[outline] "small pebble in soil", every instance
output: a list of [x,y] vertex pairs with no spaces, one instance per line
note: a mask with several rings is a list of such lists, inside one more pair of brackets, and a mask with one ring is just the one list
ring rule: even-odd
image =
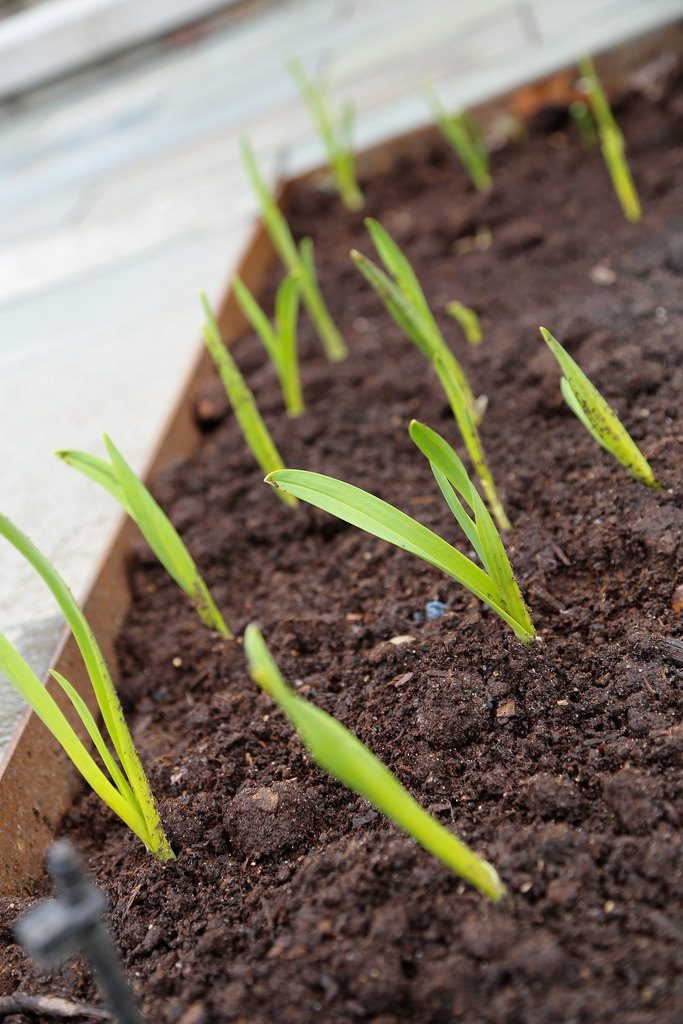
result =
[[432,621],[441,617],[447,610],[446,604],[438,600],[430,600],[425,605],[425,614],[427,621]]
[[590,276],[591,280],[594,284],[602,286],[609,286],[615,283],[617,276],[613,269],[606,262],[601,262],[591,269]]

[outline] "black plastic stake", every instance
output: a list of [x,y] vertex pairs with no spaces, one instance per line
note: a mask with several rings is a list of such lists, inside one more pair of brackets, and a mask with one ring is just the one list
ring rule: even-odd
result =
[[48,853],[46,863],[58,893],[58,899],[43,902],[16,922],[15,929],[18,939],[30,954],[45,968],[52,968],[74,953],[83,953],[90,961],[97,975],[106,1000],[115,1018],[122,1024],[144,1024],[121,966],[115,946],[103,919],[106,903],[104,896],[90,881],[73,846],[65,839],[52,844]]

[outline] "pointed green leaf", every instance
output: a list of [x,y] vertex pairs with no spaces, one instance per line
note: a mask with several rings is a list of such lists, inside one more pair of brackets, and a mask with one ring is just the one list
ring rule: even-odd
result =
[[602,153],[614,188],[625,216],[630,222],[638,222],[641,217],[641,206],[626,157],[624,137],[615,119],[605,92],[598,78],[593,62],[590,57],[585,57],[578,64],[584,83],[586,95],[597,124]]
[[429,460],[433,470],[439,470],[454,486],[473,511],[476,542],[471,538],[472,519],[468,528],[458,519],[485,567],[496,595],[497,605],[505,610],[515,623],[514,627],[517,637],[526,642],[536,634],[519,589],[503,544],[489,513],[467,474],[461,461],[450,445],[435,431],[413,419],[409,428],[411,439]]
[[0,515],[0,532],[27,560],[43,579],[55,598],[72,632],[86,667],[106,729],[137,801],[138,809],[146,823],[150,849],[161,860],[173,859],[174,855],[163,831],[158,812],[145,774],[125,721],[118,697],[101,651],[86,619],[63,580],[50,563],[28,538],[4,516]]
[[520,627],[509,613],[499,605],[495,588],[486,573],[472,561],[433,532],[399,510],[368,492],[339,480],[312,472],[286,469],[269,475],[266,482],[331,514],[344,521],[417,556],[444,572],[463,585],[504,619],[521,639],[531,639],[520,635]]
[[411,303],[425,324],[425,332],[427,336],[436,336],[440,334],[438,327],[430,309],[419,281],[409,261],[395,241],[382,225],[375,219],[368,217],[364,222],[382,262],[407,301]]
[[[228,349],[224,346],[215,317],[204,294],[201,298],[207,322],[204,328],[204,335],[207,346],[217,368],[236,418],[249,448],[261,469],[267,474],[285,466],[260,413],[254,397]],[[286,496],[281,496],[285,503],[292,505],[297,503]]]
[[104,441],[121,489],[132,512],[132,517],[162,565],[180,587],[189,597],[203,622],[226,637],[232,636],[189,552],[170,520],[109,438],[104,434]]
[[482,331],[478,316],[474,310],[457,300],[454,300],[447,304],[446,309],[447,313],[456,320],[462,329],[466,339],[471,344],[477,346],[482,343]]
[[375,755],[341,724],[321,709],[305,700],[287,686],[257,627],[250,625],[245,632],[245,648],[253,680],[275,699],[294,727],[317,764],[340,782],[363,797],[450,869],[495,902],[505,896],[505,888],[493,866],[479,857],[426,812]]
[[280,363],[281,355],[278,337],[268,318],[250,291],[237,274],[232,279],[232,288],[239,305],[247,320],[262,342],[272,362],[277,368]]
[[349,114],[349,104],[344,105],[338,123],[335,124],[332,101],[327,88],[308,77],[300,61],[293,58],[287,61],[287,65],[302,95],[323,143],[331,171],[335,179],[338,191],[343,203],[351,210],[359,209],[363,204],[363,198],[355,177],[355,163],[352,146],[352,134],[353,116]]
[[478,124],[471,114],[464,112],[449,116],[433,89],[425,89],[424,94],[439,128],[456,153],[476,189],[483,192],[490,190],[491,180],[488,168],[488,156],[484,139]]
[[297,327],[299,300],[299,272],[292,272],[283,280],[276,295],[275,312],[278,331],[281,357],[281,383],[286,407],[289,415],[295,417],[301,415],[304,410],[298,360]]
[[332,320],[315,277],[303,262],[301,254],[295,243],[285,217],[267,188],[259,170],[254,153],[247,139],[242,139],[241,144],[242,156],[250,181],[259,201],[264,222],[272,242],[283,264],[291,271],[300,270],[300,285],[302,297],[328,358],[332,361],[340,361],[346,357],[347,351],[343,338]]
[[[657,480],[651,467],[615,413],[582,370],[549,331],[541,326],[540,331],[546,343],[553,353],[563,371],[576,403],[583,412],[584,416],[579,418],[585,424],[588,420],[591,435],[625,467],[635,478],[653,489],[661,489],[661,485]],[[573,403],[568,403],[575,413],[576,409]]]
[[437,354],[434,358],[434,365],[449,402],[466,447],[498,525],[502,529],[509,529],[511,525],[499,498],[492,475],[489,469],[481,441],[471,413],[471,405],[456,376],[450,363]]
[[54,669],[49,672],[62,689],[70,701],[107,769],[114,784],[126,801],[132,806],[136,807],[136,799],[118,765],[108,749],[95,720],[85,702],[73,685],[62,675]]
[[136,802],[129,803],[106,777],[83,745],[77,734],[45,687],[5,636],[0,633],[0,671],[28,704],[64,750],[76,768],[96,793],[149,848],[152,844],[146,823]]
[[111,464],[99,457],[85,452],[73,450],[58,450],[54,454],[66,464],[76,469],[109,492],[132,519],[133,517],[131,509],[127,504],[125,495],[112,468]]
[[439,488],[451,511],[483,565],[486,569],[485,557],[480,542],[475,523],[465,509],[445,474],[434,464],[430,463],[431,469]]
[[353,261],[380,298],[399,327],[427,358],[432,358],[432,345],[425,333],[424,323],[414,307],[395,283],[378,267],[368,258],[356,250],[352,250],[350,254]]

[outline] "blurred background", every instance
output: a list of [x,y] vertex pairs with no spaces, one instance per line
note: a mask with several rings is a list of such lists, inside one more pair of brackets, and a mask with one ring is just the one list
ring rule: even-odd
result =
[[[0,509],[30,535],[82,598],[118,517],[113,500],[53,457],[56,447],[101,451],[101,432],[107,430],[138,471],[143,470],[199,346],[199,288],[217,303],[247,242],[257,211],[237,153],[239,136],[248,133],[271,183],[321,162],[324,157],[283,60],[296,54],[308,72],[326,75],[336,98],[353,100],[357,110],[356,142],[359,149],[430,120],[419,88],[431,79],[447,107],[468,106],[670,21],[683,13],[683,0],[289,0],[3,0],[0,8]],[[4,541],[0,547],[0,626],[40,675],[45,672],[63,624],[45,587]],[[22,710],[22,704],[0,679],[0,753]]]

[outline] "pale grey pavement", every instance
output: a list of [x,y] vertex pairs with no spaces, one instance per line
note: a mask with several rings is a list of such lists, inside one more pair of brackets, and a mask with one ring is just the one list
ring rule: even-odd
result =
[[[199,345],[198,290],[203,287],[217,301],[245,246],[256,212],[238,157],[238,137],[247,131],[270,178],[295,171],[322,159],[306,114],[282,63],[287,53],[297,54],[309,69],[328,72],[337,95],[354,99],[358,108],[357,143],[362,146],[429,120],[419,89],[431,77],[448,105],[472,104],[577,58],[667,22],[682,13],[681,0],[425,0],[262,0],[231,8],[216,31],[172,49],[149,48],[36,94],[0,111],[0,509],[25,530],[61,570],[77,596],[82,596],[114,527],[118,513],[108,496],[56,461],[51,452],[60,446],[100,450],[100,434],[106,429],[138,470],[142,470]],[[5,542],[0,542],[0,625],[42,675],[62,626],[47,591]],[[0,682],[0,750],[8,738],[22,705]]]

